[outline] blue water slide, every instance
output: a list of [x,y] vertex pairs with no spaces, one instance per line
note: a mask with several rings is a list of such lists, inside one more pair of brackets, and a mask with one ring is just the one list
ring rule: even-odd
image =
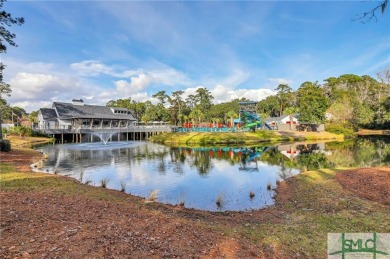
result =
[[268,123],[264,122],[265,127],[270,130],[274,130],[273,129]]

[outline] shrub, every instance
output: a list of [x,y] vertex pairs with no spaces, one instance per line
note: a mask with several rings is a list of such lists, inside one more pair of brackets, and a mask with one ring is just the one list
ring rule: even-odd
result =
[[17,135],[21,137],[27,136],[31,136],[33,135],[33,131],[30,127],[22,126],[17,126],[10,128],[8,132],[11,135]]
[[0,151],[3,152],[10,152],[11,150],[11,144],[9,140],[0,140]]
[[347,138],[352,138],[355,134],[353,129],[350,125],[346,124],[327,124],[325,127],[326,131],[336,134],[341,134],[345,136]]

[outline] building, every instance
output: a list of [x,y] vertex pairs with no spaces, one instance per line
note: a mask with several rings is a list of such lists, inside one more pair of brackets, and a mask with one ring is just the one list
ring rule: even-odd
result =
[[265,119],[264,118],[264,122],[274,129],[281,130],[289,130],[290,128],[290,124],[292,124],[292,128],[294,131],[296,128],[296,127],[299,123],[298,116],[294,114],[292,117],[292,123],[291,123],[290,119],[290,115],[285,115],[278,117],[269,117]]
[[129,109],[120,108],[85,104],[82,99],[78,100],[74,99],[71,103],[54,102],[51,108],[40,108],[38,115],[38,128],[43,130],[46,129],[103,129],[110,129],[123,127],[124,128],[131,126],[135,126],[137,121]]
[[130,110],[123,108],[94,105],[85,104],[82,99],[73,99],[72,103],[54,102],[51,108],[41,108],[38,113],[38,126],[37,130],[46,135],[52,135],[57,141],[62,143],[67,142],[91,142],[96,141],[95,137],[99,134],[108,134],[112,135],[112,139],[119,140],[140,140],[145,139],[152,135],[163,132],[168,132],[172,131],[171,127],[163,123],[149,125],[145,124],[140,125]]

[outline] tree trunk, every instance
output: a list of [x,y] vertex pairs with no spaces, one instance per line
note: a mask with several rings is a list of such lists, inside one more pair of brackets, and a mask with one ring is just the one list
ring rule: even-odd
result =
[[2,129],[2,108],[0,108],[0,140],[3,140]]

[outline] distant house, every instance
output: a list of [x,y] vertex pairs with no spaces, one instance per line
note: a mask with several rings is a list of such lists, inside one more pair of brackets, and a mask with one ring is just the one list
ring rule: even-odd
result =
[[131,111],[125,108],[120,108],[85,104],[82,99],[74,99],[71,103],[55,102],[52,104],[52,108],[40,108],[38,115],[38,129],[80,129],[82,128],[87,129],[107,128],[108,129],[134,126],[137,121],[131,112]]
[[295,113],[292,117],[292,123],[290,120],[290,115],[285,115],[278,117],[269,117],[263,120],[268,124],[268,125],[274,129],[281,129],[285,130],[289,129],[290,125],[291,124],[295,126],[294,128],[294,130],[299,123],[298,117]]

